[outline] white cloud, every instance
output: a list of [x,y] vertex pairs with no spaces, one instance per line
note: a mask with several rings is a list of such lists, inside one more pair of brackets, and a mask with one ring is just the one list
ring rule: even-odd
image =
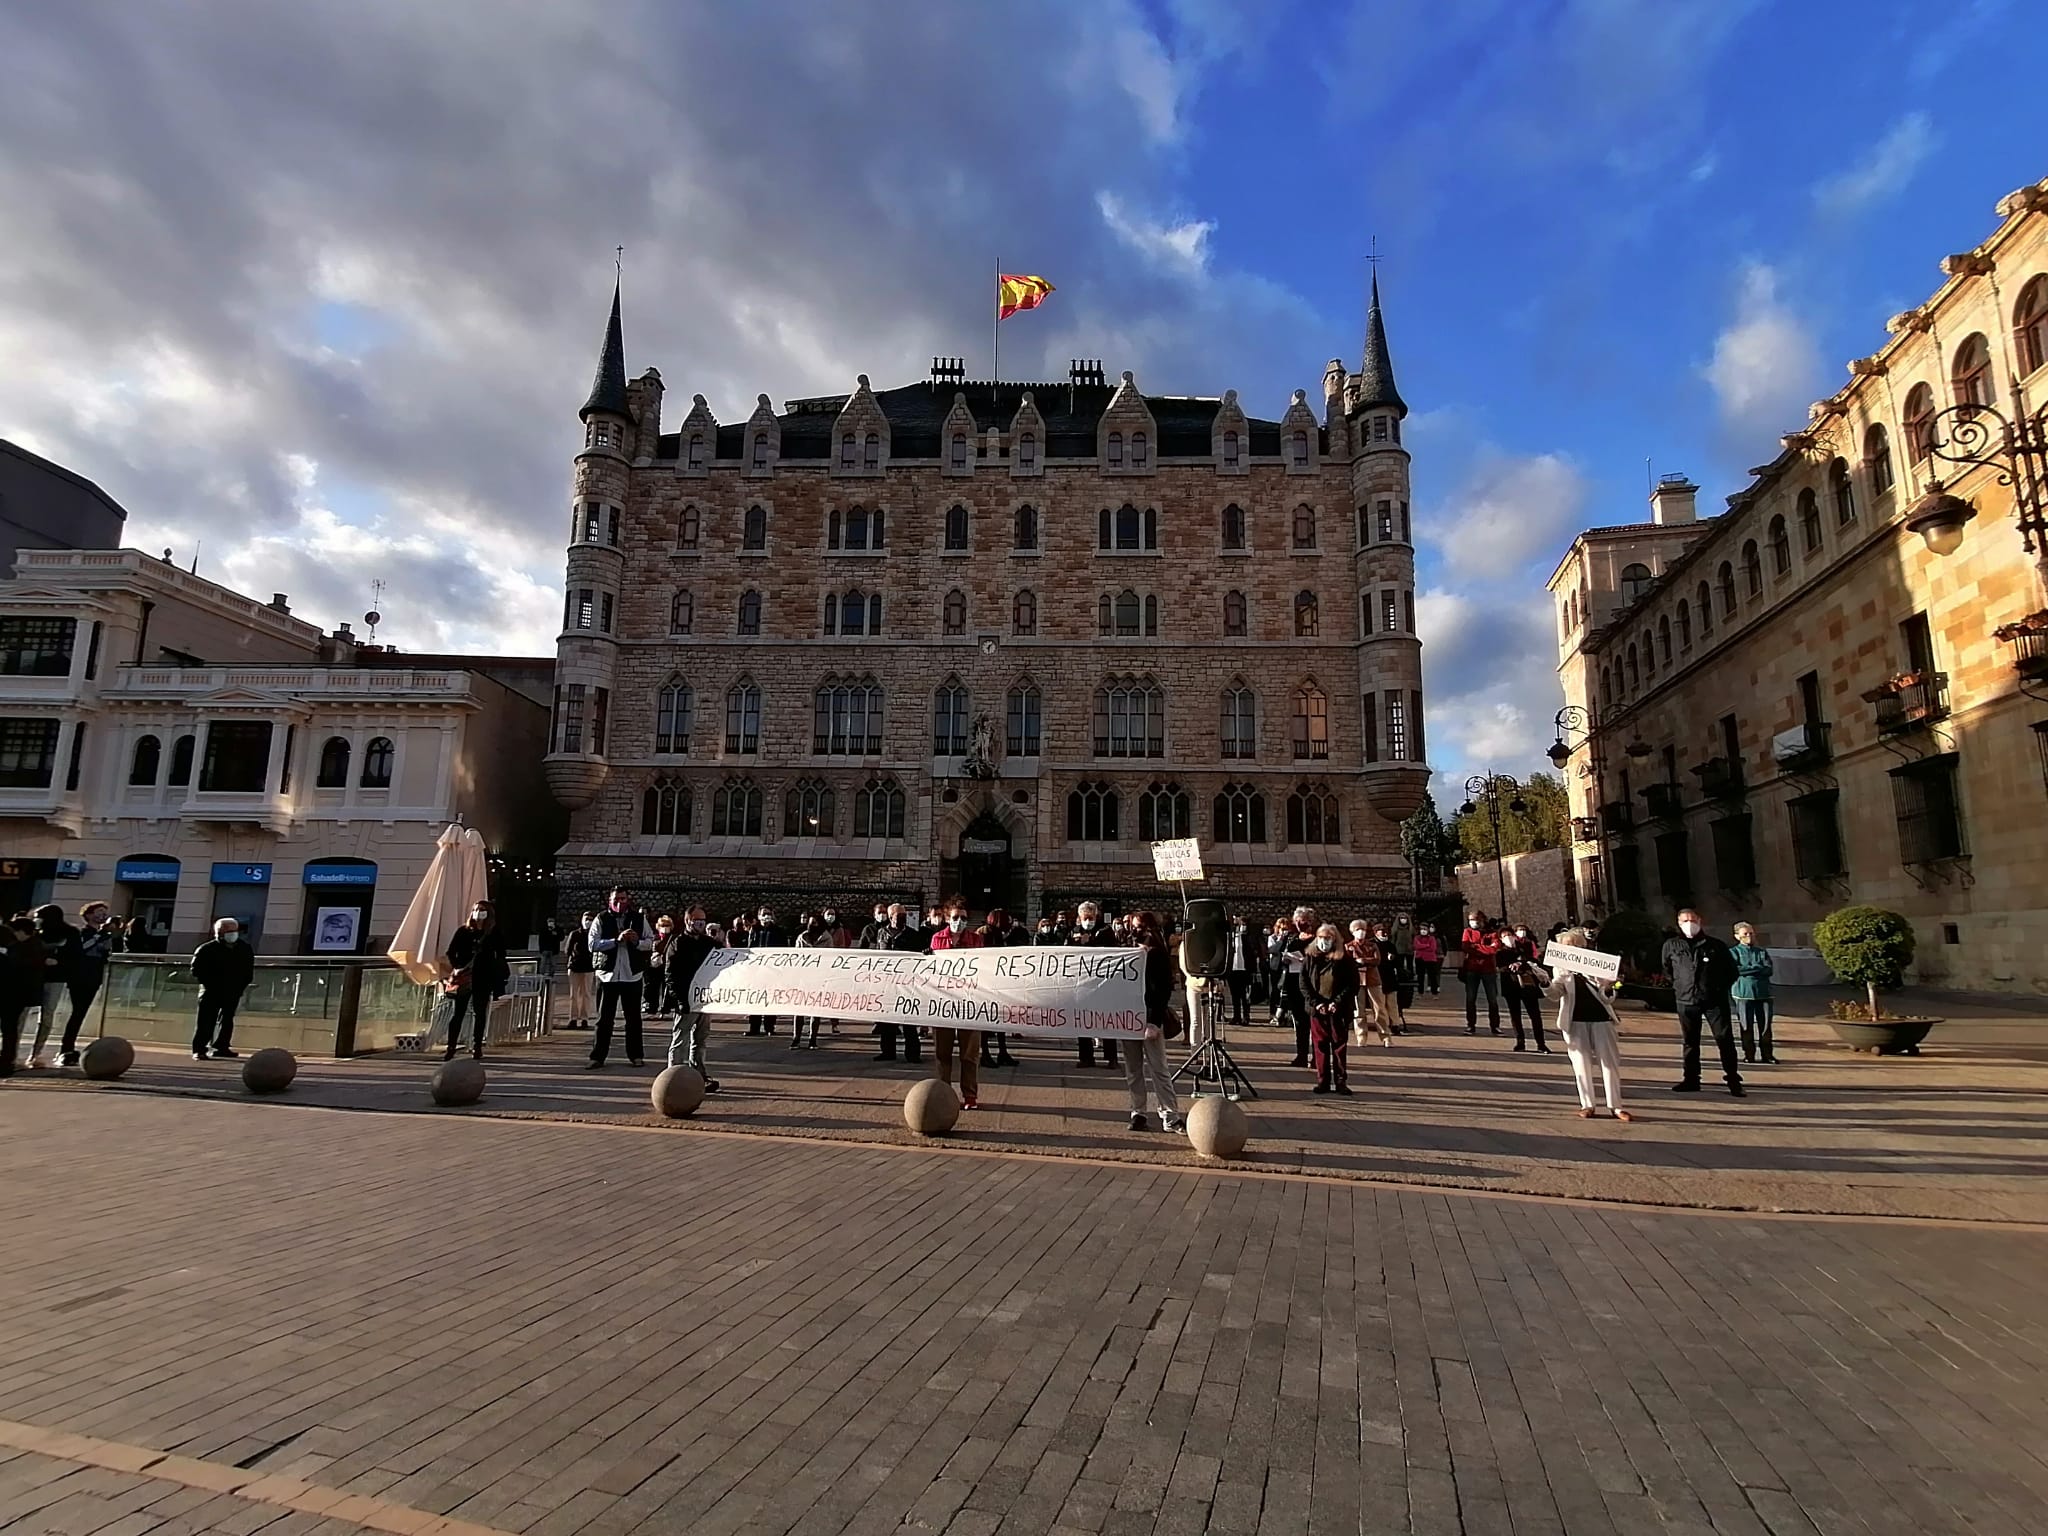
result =
[[1585,520],[1586,483],[1576,465],[1556,452],[1517,457],[1486,449],[1468,471],[1460,485],[1430,512],[1423,525],[1426,537],[1439,547],[1452,575],[1462,581],[1498,579],[1518,574],[1529,561],[1556,553]]
[[1916,111],[1897,121],[1857,163],[1817,184],[1812,194],[1819,213],[1832,218],[1848,218],[1901,193],[1938,145],[1938,137],[1929,113]]
[[1734,319],[1717,336],[1712,359],[1702,370],[1715,392],[1723,426],[1744,440],[1767,439],[1804,423],[1807,403],[1815,397],[1821,373],[1819,352],[1811,332],[1779,297],[1777,273],[1767,264],[1752,262],[1743,269]]
[[1564,700],[1557,679],[1553,613],[1546,593],[1530,593],[1526,575],[1517,581],[1453,592],[1437,586],[1418,596],[1417,628],[1422,642],[1431,762],[1445,784],[1456,786],[1473,772],[1498,771],[1522,776],[1547,767],[1543,752],[1552,740],[1554,716]]
[[1206,276],[1209,265],[1208,239],[1216,227],[1215,221],[1187,219],[1171,223],[1147,217],[1129,208],[1117,194],[1104,190],[1097,194],[1097,207],[1106,226],[1125,245],[1159,266],[1192,278]]

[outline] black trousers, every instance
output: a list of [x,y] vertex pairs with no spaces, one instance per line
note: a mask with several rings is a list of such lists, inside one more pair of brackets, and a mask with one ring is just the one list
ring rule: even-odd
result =
[[1702,1005],[1679,1005],[1678,1012],[1682,1034],[1682,1081],[1694,1084],[1700,1083],[1702,1030],[1703,1023],[1712,1032],[1719,1054],[1725,1080],[1731,1085],[1740,1084],[1734,1035],[1727,1002]]
[[626,983],[601,982],[599,1012],[591,1055],[592,1062],[602,1064],[608,1056],[617,1009],[623,1003],[626,1014],[625,1036],[626,1054],[630,1062],[638,1063],[643,1057],[642,1013],[641,1008],[642,982],[638,978]]
[[15,1072],[19,1049],[21,1030],[21,1020],[24,1008],[12,1004],[0,1006],[0,1077]]
[[453,995],[452,1011],[449,1018],[446,1054],[452,1057],[460,1047],[465,1012],[472,1016],[473,1054],[480,1059],[484,1049],[488,1015],[492,999],[478,994],[472,987]]
[[896,1059],[898,1034],[902,1033],[904,1046],[903,1059],[914,1062],[922,1059],[919,1031],[916,1026],[900,1025],[886,1023],[876,1026],[881,1042],[881,1054],[888,1059]]
[[68,984],[69,1013],[63,1030],[60,1050],[67,1056],[75,1055],[82,1025],[102,984],[103,976],[97,974]]
[[1417,960],[1416,965],[1418,976],[1418,988],[1427,990],[1430,995],[1439,995],[1442,970],[1442,960],[1428,961]]
[[242,994],[238,991],[228,992],[202,988],[198,1002],[195,1032],[192,1048],[196,1054],[214,1050],[230,1049],[236,1011]]
[[1518,1048],[1526,1044],[1522,1018],[1526,1012],[1537,1049],[1547,1049],[1542,1020],[1542,993],[1509,983],[1504,986]]
[[1250,1021],[1249,1014],[1249,996],[1251,977],[1248,972],[1227,972],[1225,978],[1231,1001],[1231,1021],[1234,1026],[1248,1026]]
[[1306,1061],[1311,1055],[1311,1032],[1309,1015],[1306,1004],[1297,985],[1290,978],[1281,984],[1278,1008],[1280,1016],[1291,1020],[1294,1028],[1296,1056]]
[[[1096,1063],[1097,1039],[1082,1036],[1078,1042],[1078,1064],[1083,1067],[1093,1067]],[[1120,1063],[1118,1043],[1105,1039],[1100,1042],[1103,1054],[1103,1064],[1107,1067],[1117,1067]]]

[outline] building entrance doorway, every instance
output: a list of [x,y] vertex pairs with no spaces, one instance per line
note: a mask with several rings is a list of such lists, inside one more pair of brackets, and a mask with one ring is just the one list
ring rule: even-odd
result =
[[970,822],[961,835],[953,883],[947,894],[958,893],[975,913],[984,913],[992,907],[1002,907],[1014,917],[1022,914],[1027,895],[1026,862],[1013,848],[1012,833],[992,812],[984,811]]

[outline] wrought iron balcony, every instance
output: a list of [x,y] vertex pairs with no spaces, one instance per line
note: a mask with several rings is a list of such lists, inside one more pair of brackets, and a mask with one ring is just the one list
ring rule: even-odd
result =
[[1676,819],[1683,814],[1678,785],[1667,783],[1652,783],[1641,791],[1646,804],[1647,815],[1653,820],[1665,820]]
[[2024,678],[2033,679],[2048,677],[2048,608],[1994,631],[1995,637],[2011,646],[2015,670]]
[[1830,726],[1827,722],[1809,721],[1779,734],[1772,739],[1772,758],[1780,770],[1791,774],[1812,773],[1826,766],[1831,760]]
[[1699,780],[1702,796],[1712,800],[1740,799],[1746,791],[1741,765],[1739,761],[1717,756],[1695,766],[1691,770]]
[[1596,840],[1599,834],[1599,818],[1595,816],[1580,816],[1571,818],[1571,823],[1574,840],[1580,842],[1591,842]]
[[1950,678],[1943,671],[1901,674],[1862,696],[1874,706],[1877,729],[1880,736],[1898,735],[1920,729],[1946,718],[1950,712],[1948,688]]
[[1611,835],[1626,834],[1634,829],[1633,806],[1625,799],[1604,804],[1601,808],[1600,815],[1606,831]]

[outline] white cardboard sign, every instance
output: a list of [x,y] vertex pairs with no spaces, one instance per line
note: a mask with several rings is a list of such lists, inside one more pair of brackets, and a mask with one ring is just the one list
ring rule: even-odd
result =
[[1193,880],[1202,880],[1204,876],[1198,841],[1191,838],[1161,841],[1150,844],[1157,878],[1163,882]]
[[1552,971],[1572,971],[1600,981],[1615,982],[1620,978],[1621,956],[1614,954],[1580,948],[1553,941],[1545,947],[1542,964]]

